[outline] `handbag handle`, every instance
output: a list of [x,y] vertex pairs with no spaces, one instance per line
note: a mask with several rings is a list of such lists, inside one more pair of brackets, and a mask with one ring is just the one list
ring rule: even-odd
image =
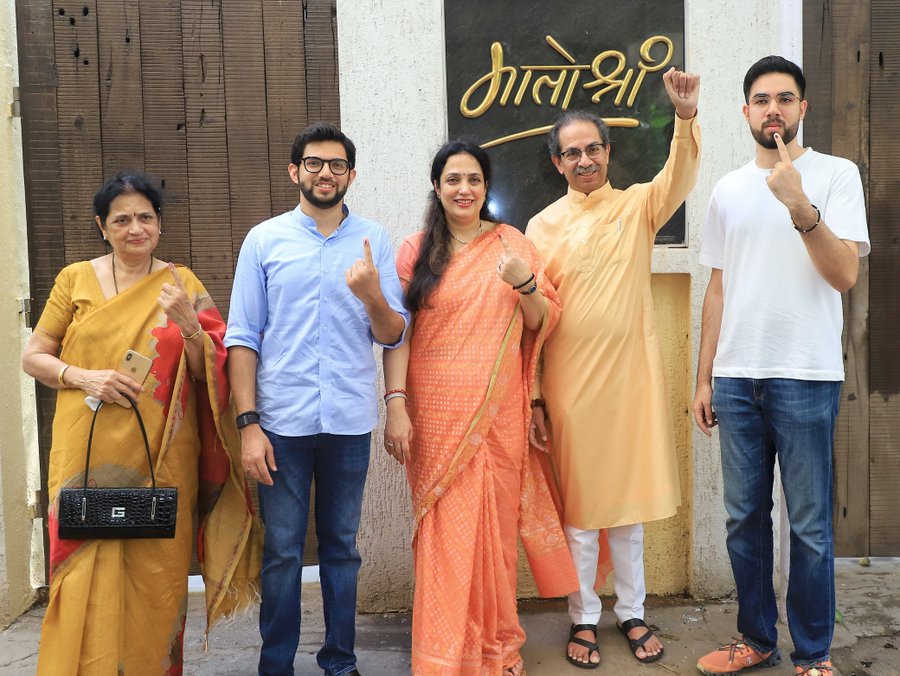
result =
[[[155,493],[156,487],[155,476],[149,446],[149,442],[143,421],[136,403],[130,396],[126,394],[121,395],[132,404],[132,409],[137,417],[144,443],[152,485],[151,495]],[[92,440],[97,416],[104,403],[102,400],[94,411],[91,424],[87,446],[83,491],[87,492],[88,484],[88,477],[92,445]],[[83,504],[85,498],[83,492]]]

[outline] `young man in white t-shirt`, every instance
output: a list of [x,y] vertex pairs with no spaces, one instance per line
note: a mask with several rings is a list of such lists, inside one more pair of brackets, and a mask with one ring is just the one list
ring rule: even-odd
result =
[[832,674],[829,656],[835,614],[832,521],[832,454],[834,426],[843,378],[841,294],[856,283],[860,257],[870,253],[863,192],[858,168],[848,160],[818,153],[797,143],[797,132],[809,105],[804,99],[805,79],[799,67],[780,57],[769,55],[752,66],[744,79],[744,115],[757,145],[755,160],[723,177],[712,192],[699,260],[712,269],[704,303],[694,414],[699,428],[708,435],[719,424],[729,551],[739,602],[737,626],[741,639],[701,657],[697,669],[706,674],[730,674],[780,663],[776,631],[777,611],[773,580],[772,492],[776,457],[784,489],[791,533],[790,578],[787,596],[788,622],[795,649],[790,655],[798,675]]

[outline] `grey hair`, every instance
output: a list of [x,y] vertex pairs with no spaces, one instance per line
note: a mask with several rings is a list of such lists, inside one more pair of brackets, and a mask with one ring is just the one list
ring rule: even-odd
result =
[[559,140],[559,134],[561,129],[576,122],[587,122],[595,124],[597,128],[602,142],[605,146],[609,146],[610,138],[609,127],[600,117],[590,112],[581,110],[572,110],[564,113],[558,117],[549,133],[548,144],[549,150],[551,157],[559,156],[561,151]]

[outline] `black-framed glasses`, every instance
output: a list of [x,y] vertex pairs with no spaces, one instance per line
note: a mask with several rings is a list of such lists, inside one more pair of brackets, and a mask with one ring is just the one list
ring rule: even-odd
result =
[[582,154],[586,154],[589,159],[596,159],[601,155],[605,147],[605,143],[593,143],[583,150],[574,148],[570,148],[560,153],[560,157],[567,162],[576,162],[580,161]]
[[313,156],[308,156],[300,159],[299,163],[310,173],[319,173],[327,162],[333,175],[344,175],[350,168],[350,164],[348,160],[338,158],[332,159],[325,159]]

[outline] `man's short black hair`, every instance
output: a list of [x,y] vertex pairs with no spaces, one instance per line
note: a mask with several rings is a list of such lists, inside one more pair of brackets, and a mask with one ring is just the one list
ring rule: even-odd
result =
[[299,164],[304,154],[305,147],[308,143],[324,141],[336,141],[343,144],[351,168],[355,168],[356,150],[354,143],[335,125],[323,122],[319,122],[311,125],[301,131],[294,140],[291,150],[291,163],[295,165]]
[[761,59],[751,66],[745,76],[743,83],[743,90],[745,98],[745,102],[749,102],[750,89],[755,81],[760,77],[769,73],[783,73],[793,77],[798,87],[800,99],[805,99],[806,81],[801,68],[794,63],[780,56],[770,55]]

